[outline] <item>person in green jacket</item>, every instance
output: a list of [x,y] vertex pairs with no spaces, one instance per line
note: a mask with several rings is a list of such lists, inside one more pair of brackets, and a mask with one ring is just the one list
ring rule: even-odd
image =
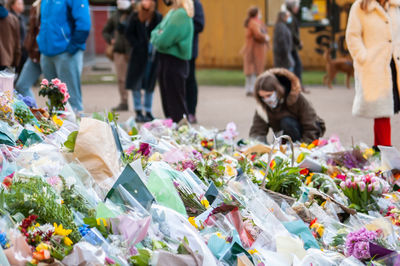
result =
[[163,0],[168,5],[172,5],[172,8],[158,26],[151,32],[151,42],[159,54],[159,71],[158,76],[163,110],[166,117],[171,118],[175,122],[179,122],[183,117],[188,115],[185,92],[186,84],[186,80],[189,74],[189,65],[188,60],[192,59],[192,48],[194,28],[192,18],[194,15],[193,0]]

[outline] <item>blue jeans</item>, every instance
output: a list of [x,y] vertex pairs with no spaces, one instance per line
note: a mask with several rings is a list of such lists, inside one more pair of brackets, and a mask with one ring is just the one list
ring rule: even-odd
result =
[[55,56],[49,56],[41,55],[41,65],[43,73],[45,78],[49,80],[56,78],[60,79],[62,82],[66,83],[70,97],[69,101],[74,111],[77,112],[83,111],[82,95],[81,90],[81,76],[83,65],[83,52],[84,51],[80,50],[73,55],[72,55],[67,52],[65,52]]
[[[132,94],[133,95],[134,107],[135,111],[141,111],[143,110],[142,101],[142,95],[141,90],[134,90]],[[150,113],[152,112],[152,108],[153,92],[145,91],[144,100],[144,111]]]
[[35,97],[32,90],[33,85],[36,83],[41,74],[42,73],[41,68],[39,63],[35,63],[29,58],[28,58],[23,67],[20,75],[16,84],[16,91],[25,97],[28,96],[35,100]]

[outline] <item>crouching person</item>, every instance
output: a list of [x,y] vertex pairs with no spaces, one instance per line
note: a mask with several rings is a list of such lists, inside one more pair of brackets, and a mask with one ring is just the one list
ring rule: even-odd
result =
[[309,143],[316,139],[322,137],[325,132],[325,124],[323,120],[318,117],[314,108],[301,93],[301,85],[298,78],[288,70],[279,68],[275,68],[265,72],[258,77],[255,86],[255,96],[257,103],[256,111],[253,119],[253,123],[250,130],[250,137],[265,142],[270,127],[276,135],[284,134],[291,137],[294,142],[299,141]]

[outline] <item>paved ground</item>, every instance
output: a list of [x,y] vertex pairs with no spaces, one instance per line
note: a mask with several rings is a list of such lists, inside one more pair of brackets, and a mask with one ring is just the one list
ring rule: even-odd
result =
[[[310,87],[311,93],[306,96],[313,104],[316,109],[318,114],[326,121],[327,129],[326,137],[336,134],[339,136],[343,144],[351,145],[353,138],[356,143],[361,141],[371,145],[373,144],[373,121],[368,119],[356,118],[351,115],[351,110],[354,93],[354,89],[350,90],[340,86],[336,86],[332,91],[322,87]],[[222,130],[227,123],[232,121],[237,124],[241,137],[247,137],[254,112],[255,100],[244,96],[244,89],[237,87],[199,87],[198,119],[200,124],[209,127],[216,127]],[[83,99],[86,112],[100,112],[104,110],[109,110],[119,102],[119,98],[116,85],[85,85],[83,88]],[[392,120],[392,138],[393,144],[400,149],[400,115],[396,115]],[[153,112],[156,117],[163,117],[158,90],[156,90],[154,99]],[[121,113],[120,119],[124,120],[133,115],[133,111]],[[129,100],[130,110],[133,110],[132,103],[132,99]],[[38,100],[43,104],[43,99]]]

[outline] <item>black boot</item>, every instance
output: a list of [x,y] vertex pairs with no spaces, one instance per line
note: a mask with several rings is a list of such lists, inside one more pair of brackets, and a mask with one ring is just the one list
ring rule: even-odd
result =
[[150,122],[154,120],[154,118],[151,112],[146,112],[146,114],[144,118],[144,122]]
[[142,123],[145,122],[145,118],[142,113],[142,111],[138,110],[136,110],[136,117],[135,121],[138,123]]

